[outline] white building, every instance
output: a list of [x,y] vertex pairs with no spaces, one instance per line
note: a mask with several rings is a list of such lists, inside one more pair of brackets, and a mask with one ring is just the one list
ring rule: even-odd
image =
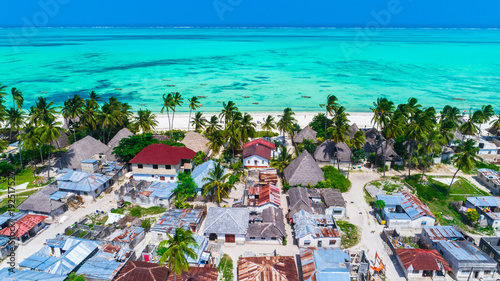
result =
[[313,215],[303,210],[293,215],[295,237],[299,247],[340,247],[341,243],[341,239],[340,232],[332,215]]
[[428,225],[434,225],[435,221],[435,216],[423,202],[414,195],[406,191],[401,191],[403,192],[392,195],[377,195],[375,200],[381,200],[385,202],[385,207],[382,211],[382,220],[385,220],[388,227],[397,229],[412,228],[421,228]]
[[223,242],[227,244],[245,244],[245,238],[249,225],[249,210],[246,208],[233,208],[211,207],[208,211],[203,232],[204,232],[204,236],[208,236],[211,241]]
[[269,168],[270,161],[274,154],[275,145],[272,143],[263,139],[257,139],[252,141],[245,144],[243,151],[243,163],[245,167],[254,168]]

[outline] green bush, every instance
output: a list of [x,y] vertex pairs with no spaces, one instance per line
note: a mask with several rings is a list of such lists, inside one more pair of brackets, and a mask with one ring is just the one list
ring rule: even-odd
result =
[[353,164],[357,164],[361,163],[362,160],[366,158],[366,154],[363,149],[354,149],[352,152],[352,160]]
[[[384,167],[378,167],[378,171],[381,173],[385,172],[384,171]],[[385,170],[386,172],[390,170],[389,169],[388,165],[385,165]]]
[[260,131],[256,131],[254,135],[254,138],[260,138],[267,137],[269,134],[269,137],[274,137],[279,136],[279,133],[275,132]]
[[240,170],[243,166],[243,164],[241,160],[237,160],[239,161],[233,163],[229,165],[229,168],[233,170]]
[[404,170],[404,166],[403,165],[399,165],[395,164],[393,168],[393,169],[397,171],[401,171]]
[[205,160],[207,158],[207,154],[206,153],[202,151],[198,151],[195,156],[194,158],[194,162],[196,166],[202,164]]
[[333,188],[338,189],[342,192],[347,192],[351,186],[351,182],[339,171],[334,167],[330,165],[326,166],[325,165],[322,169],[324,173],[325,181],[320,182],[319,181],[315,188]]
[[130,211],[130,215],[136,217],[140,218],[142,215],[142,208],[140,206],[136,206],[132,208],[128,211]]
[[124,214],[124,209],[113,209],[112,208],[111,213],[120,214]]
[[290,188],[290,184],[287,182],[286,181],[283,185],[283,189],[285,192],[289,190]]
[[14,166],[10,164],[6,161],[1,161],[0,164],[0,172],[2,175],[6,175],[14,170]]

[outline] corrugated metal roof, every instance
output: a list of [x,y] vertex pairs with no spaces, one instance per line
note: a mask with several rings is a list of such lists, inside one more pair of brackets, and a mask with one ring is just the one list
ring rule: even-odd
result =
[[389,195],[381,195],[383,194],[376,195],[376,200],[381,200],[385,202],[385,206],[394,206],[401,205],[402,200],[403,202],[403,198],[402,194],[401,194],[397,193],[399,194]]
[[29,214],[22,217],[14,223],[14,231],[13,231],[12,232],[12,227],[7,227],[3,229],[0,231],[0,235],[10,236],[14,232],[16,239],[17,238],[21,237],[40,223],[42,223],[47,217],[45,216]]
[[423,231],[427,233],[431,240],[443,240],[460,239],[464,239],[463,235],[457,230],[452,226],[425,226],[424,228],[423,226]]
[[77,171],[70,171],[65,174],[57,179],[58,187],[61,190],[77,191],[88,192],[92,192],[96,190],[107,182],[112,178],[101,174],[90,173]]
[[281,197],[280,190],[277,186],[269,184],[266,185],[260,188],[258,203],[258,206],[263,206],[264,204],[271,203],[275,204],[278,208],[281,204]]
[[349,254],[338,248],[300,248],[300,256],[302,268],[302,272],[304,281],[320,281],[335,280],[346,281],[350,280],[350,275],[346,263],[351,262]]
[[292,256],[267,256],[265,257],[252,257],[240,258],[238,262],[238,280],[241,281],[299,281],[298,273],[296,269],[295,258]]
[[313,215],[302,210],[293,216],[295,235],[297,239],[299,239],[309,235],[313,237],[329,237],[333,238],[340,237],[340,233],[335,223],[333,216],[329,215]]
[[166,266],[161,266],[152,263],[139,261],[129,261],[122,269],[119,273],[115,279],[115,281],[163,281],[168,274],[168,270]]
[[208,240],[206,237],[197,235],[193,235],[194,240],[195,239],[198,246],[196,247],[192,247],[196,255],[196,259],[194,259],[188,256],[187,259],[188,263],[193,264],[199,264],[203,253],[203,251],[205,251],[208,245]]
[[86,261],[77,271],[77,275],[84,275],[85,278],[105,280],[112,280],[120,270],[125,264],[125,260],[129,258],[133,254],[133,250],[112,245],[108,243],[101,245],[99,251],[91,258]]
[[29,270],[22,270],[14,267],[14,272],[10,272],[8,268],[2,268],[0,271],[0,279],[4,281],[58,281],[62,281],[66,280],[67,276],[46,273],[44,272]]
[[428,207],[419,199],[414,195],[406,191],[401,191],[403,192],[392,195],[376,195],[376,200],[380,200],[384,201],[386,206],[385,210],[388,217],[398,219],[405,219],[402,215],[391,212],[388,209],[389,206],[401,206],[404,210],[405,214],[411,219],[414,220],[424,216],[435,217]]
[[438,252],[434,249],[395,249],[395,253],[401,261],[407,271],[412,266],[412,270],[441,271],[441,267],[439,264],[440,262],[446,271],[450,271],[452,270],[449,265]]
[[467,262],[488,263],[497,264],[494,260],[481,250],[475,245],[467,241],[437,241],[437,249],[447,252],[457,260],[460,262]]
[[170,209],[165,213],[151,229],[151,231],[173,234],[175,233],[175,229],[182,228],[186,230],[194,228],[197,229],[199,224],[200,223],[204,213],[202,209],[181,209],[183,210],[175,209]]
[[500,201],[498,197],[490,196],[484,196],[480,197],[468,197],[466,200],[476,207],[495,207],[499,206],[499,201]]
[[145,231],[144,228],[135,226],[131,226],[122,230],[122,232],[111,241],[113,241],[129,243],[138,236]]
[[160,199],[169,199],[173,197],[174,191],[177,187],[177,183],[169,182],[154,182],[144,191],[153,191],[148,195],[153,198],[156,197]]
[[51,195],[50,194],[50,199],[55,200],[60,200],[60,199],[68,194],[68,192],[60,191],[56,191],[56,192]]
[[8,222],[8,220],[11,220],[13,222],[14,222],[20,219],[26,215],[26,213],[22,212],[13,212],[7,211],[0,215],[0,225],[2,225]]

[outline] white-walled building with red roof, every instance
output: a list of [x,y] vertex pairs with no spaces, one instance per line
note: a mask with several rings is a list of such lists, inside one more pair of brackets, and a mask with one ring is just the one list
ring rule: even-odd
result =
[[243,163],[245,167],[254,168],[268,168],[270,163],[271,158],[274,156],[275,148],[275,144],[260,138],[249,142],[244,145],[243,154]]
[[194,166],[194,162],[193,160],[196,154],[193,150],[185,147],[176,147],[163,144],[152,144],[142,150],[129,162],[132,168],[133,178],[138,180],[155,181],[176,182],[178,173],[181,172],[192,172]]

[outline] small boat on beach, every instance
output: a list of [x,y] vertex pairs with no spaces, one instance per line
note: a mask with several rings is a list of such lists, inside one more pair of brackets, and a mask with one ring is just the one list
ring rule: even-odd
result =
[[206,98],[206,96],[201,96],[199,95],[196,97],[201,98]]
[[250,96],[241,96],[244,98],[250,98]]
[[115,90],[120,90],[121,92],[122,88],[115,88]]
[[303,95],[302,98],[311,98],[311,96],[307,96]]
[[454,100],[462,101],[466,101],[466,99],[462,98],[451,98]]

